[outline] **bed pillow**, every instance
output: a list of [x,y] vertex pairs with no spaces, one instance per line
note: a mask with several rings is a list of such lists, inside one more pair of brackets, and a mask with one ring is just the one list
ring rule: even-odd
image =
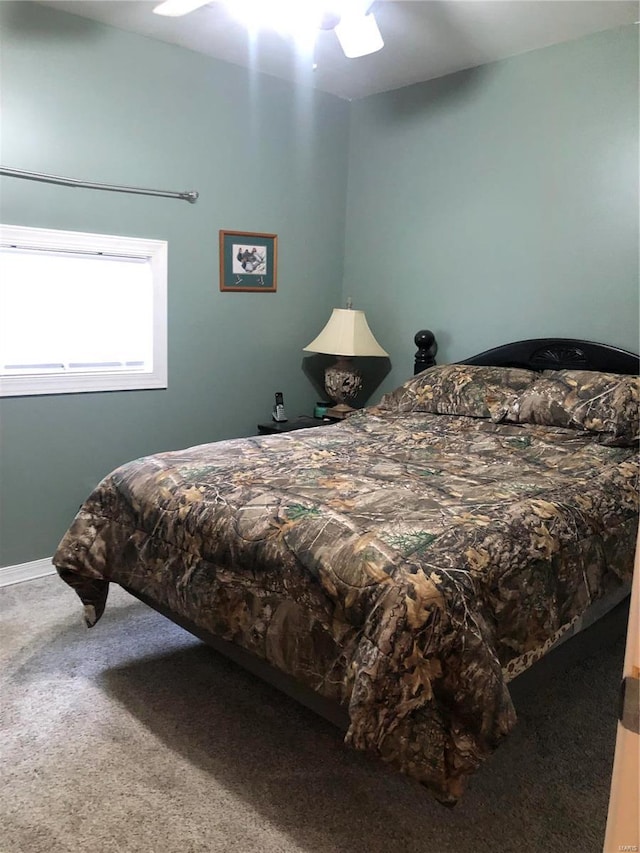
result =
[[600,443],[618,446],[629,446],[638,441],[639,421],[640,377],[569,369],[565,370],[547,370],[534,382],[513,396],[501,419],[498,412],[494,412],[495,418],[518,423],[532,423],[553,426],[574,428],[599,434]]
[[518,368],[482,366],[459,364],[446,364],[428,368],[382,398],[378,408],[394,412],[420,412],[467,416],[480,418],[501,417],[515,394],[530,385],[538,374],[530,370]]

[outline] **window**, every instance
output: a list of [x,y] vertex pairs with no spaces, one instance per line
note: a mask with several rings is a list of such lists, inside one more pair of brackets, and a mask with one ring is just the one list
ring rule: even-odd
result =
[[10,396],[159,388],[167,387],[167,243],[160,241],[2,225],[0,229],[0,396]]

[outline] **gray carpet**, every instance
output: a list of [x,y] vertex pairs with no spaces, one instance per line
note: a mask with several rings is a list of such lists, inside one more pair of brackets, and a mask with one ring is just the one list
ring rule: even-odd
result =
[[517,686],[518,728],[474,778],[464,799],[453,811],[440,806],[418,785],[342,745],[340,733],[329,724],[234,665],[122,591],[114,587],[105,616],[91,632],[84,628],[79,600],[56,576],[0,589],[1,638],[0,719],[1,778],[0,849],[4,853],[58,853],[93,850],[103,853],[277,853],[446,853],[598,851],[602,849],[616,729],[615,708],[624,651],[624,620],[619,618],[618,639],[597,638],[597,652]]

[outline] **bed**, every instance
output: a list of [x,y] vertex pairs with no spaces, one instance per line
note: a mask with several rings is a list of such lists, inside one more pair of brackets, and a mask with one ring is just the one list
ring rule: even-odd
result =
[[347,729],[345,742],[378,757],[424,784],[444,804],[455,804],[472,774],[516,724],[508,683],[580,627],[587,615],[621,600],[630,588],[638,515],[638,355],[606,345],[570,339],[535,339],[502,346],[453,365],[435,365],[433,336],[417,333],[416,375],[378,402],[339,423],[284,434],[237,439],[144,457],[122,466],[105,478],[85,501],[53,557],[59,574],[81,598],[89,627],[102,616],[112,581]]

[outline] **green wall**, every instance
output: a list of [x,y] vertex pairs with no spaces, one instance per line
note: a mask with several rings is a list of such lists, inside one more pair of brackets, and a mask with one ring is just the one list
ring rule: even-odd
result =
[[[426,327],[437,333],[440,361],[456,360],[509,339],[548,335],[586,337],[638,350],[638,28],[614,30],[350,104],[310,90],[302,78],[298,86],[31,3],[0,3],[2,34],[2,165],[104,182],[200,191],[201,199],[194,207],[182,202],[63,188],[0,177],[0,220],[7,223],[165,239],[169,242],[169,390],[6,399],[1,401],[0,506],[0,566],[50,556],[81,500],[103,475],[128,459],[165,449],[254,433],[257,421],[269,416],[274,390],[283,390],[290,415],[310,411],[316,392],[302,370],[302,347],[315,336],[332,309],[351,294],[391,358],[393,369],[374,397],[405,379],[412,367],[414,331]],[[279,234],[279,281],[277,294],[221,294],[218,290],[218,229],[268,231]]]
[[[275,390],[283,390],[290,415],[310,411],[317,394],[301,369],[303,350],[340,299],[344,237],[348,140],[348,103],[292,84],[32,3],[0,3],[1,53],[2,165],[108,183],[201,192],[198,203],[59,187],[9,178],[0,178],[0,220],[4,223],[164,239],[169,243],[169,390],[3,399],[1,405],[0,504],[0,565],[12,565],[51,555],[81,501],[103,475],[125,461],[148,453],[256,432],[256,422],[269,418]],[[276,233],[279,237],[279,278],[277,294],[220,293],[218,289],[218,229],[232,229]]]
[[638,351],[638,27],[631,26],[594,35],[404,89],[370,97],[352,104],[345,264],[344,295],[352,295],[356,306],[365,310],[374,333],[391,356],[394,367],[380,390],[393,387],[404,379],[413,355],[412,334],[422,327],[434,330],[440,346],[438,359],[447,363],[511,340],[553,335],[592,339]]

